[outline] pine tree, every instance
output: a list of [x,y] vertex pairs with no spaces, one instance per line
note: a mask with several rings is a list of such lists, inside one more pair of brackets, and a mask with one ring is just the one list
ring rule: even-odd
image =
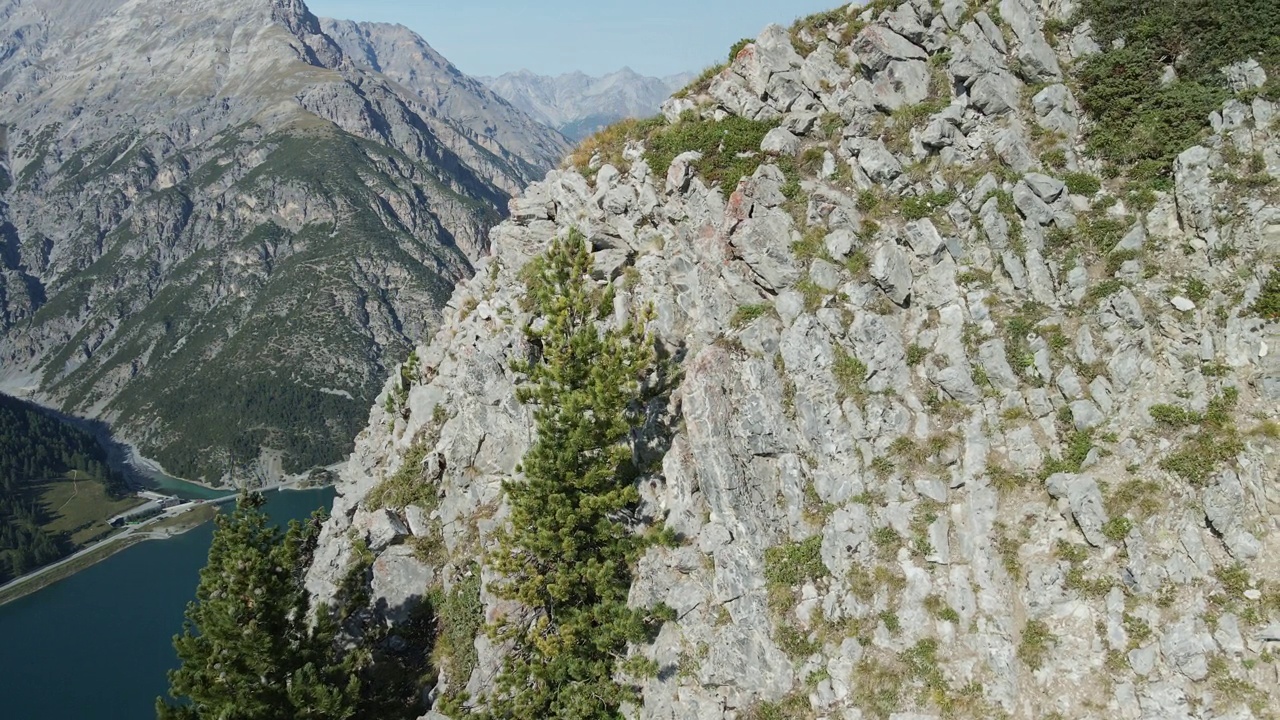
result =
[[523,480],[504,485],[511,511],[511,529],[501,534],[490,560],[503,578],[491,588],[498,596],[518,602],[533,613],[530,622],[502,622],[492,629],[511,648],[489,704],[489,715],[502,718],[553,718],[581,720],[619,717],[619,706],[634,699],[634,690],[615,681],[628,643],[648,640],[664,614],[627,607],[632,567],[651,540],[626,522],[640,502],[636,482],[639,473],[628,441],[639,420],[645,384],[657,367],[654,339],[645,331],[644,318],[620,328],[601,329],[598,323],[612,311],[612,289],[600,289],[590,279],[592,259],[579,233],[555,242],[531,267],[527,293],[546,326],[529,334],[542,357],[514,366],[530,379],[519,395],[522,402],[535,404],[538,439],[522,460]]
[[308,598],[301,575],[314,548],[318,524],[315,518],[306,526],[293,522],[287,533],[269,524],[260,495],[242,495],[233,514],[218,517],[207,566],[202,570],[196,600],[188,605],[182,634],[173,639],[182,666],[169,673],[170,695],[182,701],[174,704],[157,698],[157,716],[162,720],[279,720],[283,718],[338,720],[352,717],[360,688],[358,677],[349,664],[338,659],[334,639],[334,626],[324,611],[315,627],[308,624]]

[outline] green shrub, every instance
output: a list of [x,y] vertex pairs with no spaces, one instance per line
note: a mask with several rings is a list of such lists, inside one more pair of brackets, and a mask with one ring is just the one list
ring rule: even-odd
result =
[[434,442],[427,440],[418,440],[406,452],[401,465],[398,471],[373,488],[365,500],[366,507],[401,510],[410,505],[416,505],[429,511],[435,508],[438,502],[437,487],[424,481],[422,465],[428,453],[434,449]]
[[694,165],[699,174],[712,185],[717,186],[727,195],[733,192],[742,177],[753,174],[763,161],[760,149],[764,136],[777,125],[733,116],[720,121],[686,118],[673,125],[656,128],[648,137],[646,156],[655,175],[664,178],[674,158],[687,151],[698,151],[704,156]]
[[783,624],[776,629],[775,636],[779,648],[793,660],[801,660],[807,658],[822,648],[803,632],[788,624]]
[[1041,160],[1044,165],[1053,169],[1060,169],[1066,166],[1067,162],[1066,152],[1061,149],[1054,149],[1044,152],[1041,156]]
[[[1198,420],[1200,426],[1197,432],[1189,438],[1173,453],[1160,462],[1160,467],[1197,486],[1207,485],[1210,477],[1224,463],[1234,459],[1245,448],[1240,433],[1233,423],[1231,413],[1238,400],[1238,389],[1226,387],[1220,395],[1211,400],[1203,417]],[[1178,413],[1171,413],[1170,417],[1175,420],[1183,419]]]
[[1104,525],[1102,529],[1104,535],[1108,538],[1115,542],[1121,542],[1128,536],[1133,527],[1132,521],[1123,516],[1118,516],[1108,520]]
[[570,164],[585,174],[589,172],[590,160],[599,153],[603,162],[619,168],[626,167],[623,152],[628,141],[644,141],[653,133],[665,125],[665,118],[660,115],[645,119],[628,119],[614,124],[583,141],[569,157]]
[[1092,216],[1084,219],[1077,227],[1077,234],[1091,248],[1101,253],[1110,253],[1123,238],[1129,227],[1129,221],[1107,216]]
[[842,398],[852,397],[857,398],[863,394],[867,371],[866,365],[855,357],[849,354],[842,348],[836,348],[833,372]]
[[1076,195],[1091,196],[1100,191],[1102,186],[1101,181],[1096,177],[1088,173],[1076,172],[1066,174],[1063,180],[1069,192]]
[[956,198],[956,194],[950,190],[939,192],[930,192],[919,198],[907,198],[902,201],[901,215],[908,220],[918,220],[931,216],[934,212],[951,204]]
[[877,615],[885,627],[890,633],[897,634],[901,629],[901,623],[897,614],[891,611],[883,611]]
[[481,578],[479,565],[471,565],[466,576],[454,584],[448,593],[437,588],[427,595],[435,615],[438,632],[435,655],[446,664],[451,678],[467,679],[476,666],[478,659],[474,641],[484,624],[484,609],[481,600]]
[[1209,288],[1204,281],[1198,278],[1188,278],[1183,285],[1183,291],[1188,298],[1196,302],[1200,302],[1209,298],[1210,294]]
[[685,87],[673,93],[673,97],[682,98],[702,93],[709,89],[712,80],[728,67],[723,63],[719,63],[711,66],[704,69],[701,74]]
[[802,36],[806,30],[819,41],[826,36],[828,27],[834,28],[839,26],[843,23],[847,23],[842,38],[842,44],[846,44],[851,40],[853,35],[860,27],[855,18],[848,16],[843,7],[821,12],[797,19],[790,29],[791,40],[796,49],[801,55],[806,56],[816,49],[817,44],[805,41]]
[[827,234],[821,227],[815,227],[806,232],[799,241],[792,244],[791,249],[796,259],[805,262],[818,258],[829,258],[824,242]]
[[808,581],[826,577],[829,573],[821,557],[822,538],[819,534],[800,542],[780,545],[765,549],[765,578],[767,582],[789,588],[798,586]]
[[826,290],[808,278],[805,278],[795,284],[795,289],[803,295],[805,311],[812,313],[819,309],[827,295]]
[[1145,619],[1126,613],[1123,616],[1123,625],[1125,630],[1129,637],[1131,647],[1138,647],[1145,644],[1155,637],[1149,623]]
[[[1208,115],[1219,107],[1228,94],[1219,68],[1249,57],[1257,58],[1272,78],[1280,67],[1280,18],[1274,0],[1172,0],[1168,2],[1129,2],[1125,0],[1086,0],[1080,7],[1084,18],[1090,20],[1104,51],[1081,62],[1076,75],[1081,85],[1080,102],[1095,121],[1088,140],[1091,150],[1128,170],[1132,176],[1162,181],[1167,186],[1173,158],[1195,142],[1208,125]],[[1161,80],[1168,58],[1173,58],[1177,79],[1167,84]],[[1112,45],[1117,38],[1125,40],[1122,48]],[[1263,92],[1275,93],[1274,85]]]
[[731,326],[735,328],[740,328],[751,323],[755,320],[768,314],[773,310],[773,306],[768,303],[759,303],[740,306],[735,312],[730,321]]
[[1108,297],[1120,291],[1125,286],[1120,280],[1112,278],[1103,281],[1092,287],[1086,292],[1086,298],[1092,301],[1097,301]]
[[766,587],[770,606],[779,614],[783,614],[792,604],[792,590],[807,582],[825,577],[830,573],[821,558],[821,549],[822,539],[819,534],[800,542],[780,545],[766,549],[764,558]]
[[808,717],[809,703],[807,695],[800,693],[794,693],[777,702],[762,702],[747,709],[741,717],[745,720],[802,720]]
[[822,146],[813,146],[805,149],[802,153],[798,162],[798,169],[806,175],[818,175],[825,161],[827,150]]
[[913,344],[907,348],[906,355],[906,359],[908,366],[916,366],[929,356],[929,350],[921,346]]
[[1117,250],[1108,255],[1106,261],[1106,270],[1109,275],[1115,275],[1123,266],[1127,262],[1138,259],[1142,257],[1142,252],[1137,250]]
[[[1073,430],[1066,441],[1064,451],[1061,458],[1051,458],[1046,461],[1041,471],[1041,475],[1046,478],[1051,475],[1061,472],[1079,473],[1093,446],[1092,430]],[[1063,408],[1067,410],[1068,420],[1070,416],[1069,409]]]
[[937,618],[954,624],[958,624],[960,620],[959,614],[938,594],[929,594],[924,600],[924,607],[930,614]]
[[1181,407],[1167,404],[1156,404],[1149,409],[1149,415],[1158,423],[1175,428],[1179,428],[1197,424],[1203,419],[1201,415]]
[[1050,631],[1046,623],[1039,620],[1029,620],[1023,630],[1022,638],[1017,651],[1017,655],[1021,661],[1033,670],[1039,669],[1042,665],[1049,652],[1049,647],[1056,639]]
[[860,278],[863,274],[869,270],[870,265],[870,261],[865,252],[861,250],[854,250],[845,260],[844,264],[847,270],[856,278]]
[[1247,312],[1268,320],[1280,320],[1280,270],[1272,270],[1263,286],[1261,294],[1249,308]]

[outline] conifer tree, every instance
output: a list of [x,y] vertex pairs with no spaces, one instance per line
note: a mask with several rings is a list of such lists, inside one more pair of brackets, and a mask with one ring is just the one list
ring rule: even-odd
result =
[[500,597],[517,601],[533,614],[530,620],[500,622],[492,631],[511,646],[487,713],[498,718],[550,718],[582,720],[619,717],[619,706],[634,699],[634,690],[617,682],[628,643],[648,640],[665,613],[627,607],[634,563],[652,540],[627,523],[640,500],[635,481],[639,475],[628,440],[638,424],[645,384],[657,367],[654,339],[645,331],[644,318],[620,328],[601,329],[599,321],[612,312],[612,292],[591,282],[592,260],[580,233],[555,242],[531,267],[527,294],[546,325],[528,334],[541,356],[533,362],[515,364],[530,379],[519,395],[521,402],[534,403],[538,437],[522,461],[523,479],[504,485],[511,511],[511,529],[501,534],[490,560],[503,578],[491,588]]
[[219,514],[207,566],[202,570],[196,600],[188,605],[183,632],[173,639],[182,666],[169,673],[170,693],[179,703],[156,699],[159,720],[278,720],[285,718],[316,720],[341,720],[352,717],[361,684],[351,665],[338,659],[334,641],[335,628],[327,612],[320,612],[316,626],[308,625],[308,597],[301,578],[314,547],[318,525],[316,517],[305,526],[294,521],[286,533],[273,526],[261,509],[261,495],[242,495],[230,517]]

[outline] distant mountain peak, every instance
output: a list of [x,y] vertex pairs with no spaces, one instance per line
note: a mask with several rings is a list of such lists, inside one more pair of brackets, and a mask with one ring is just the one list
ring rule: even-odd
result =
[[683,74],[662,78],[642,76],[628,66],[602,76],[590,76],[578,70],[554,76],[540,75],[524,69],[506,73],[500,76],[479,78],[510,103],[573,140],[578,141],[619,120],[656,114],[660,106],[673,92],[686,84],[691,75]]

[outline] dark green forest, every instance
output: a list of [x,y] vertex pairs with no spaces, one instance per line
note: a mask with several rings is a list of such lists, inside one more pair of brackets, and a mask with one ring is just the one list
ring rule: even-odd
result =
[[61,420],[34,405],[0,394],[0,583],[60,558],[74,549],[68,538],[47,532],[41,527],[47,520],[47,509],[42,506],[37,487],[43,481],[66,478],[72,471],[104,484],[110,496],[119,497],[129,492],[125,479],[108,467],[106,451],[92,435]]

